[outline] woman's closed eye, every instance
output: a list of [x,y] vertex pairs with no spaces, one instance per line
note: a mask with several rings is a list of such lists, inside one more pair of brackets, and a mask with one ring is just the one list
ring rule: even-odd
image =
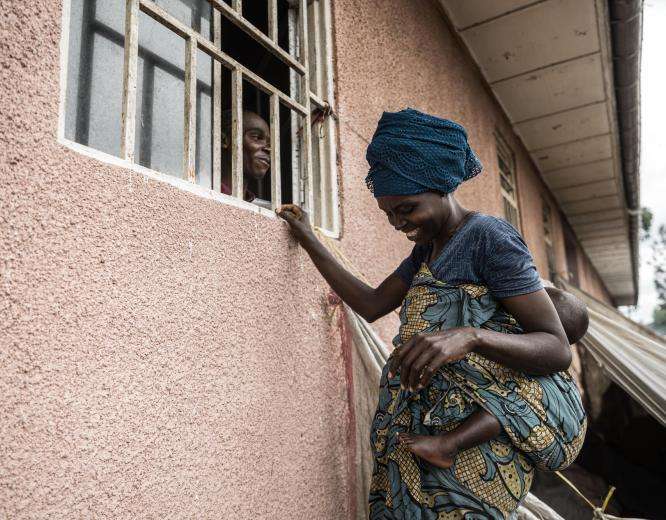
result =
[[251,140],[256,141],[266,141],[268,137],[264,135],[263,132],[257,131],[250,131],[246,133],[248,134],[247,135]]

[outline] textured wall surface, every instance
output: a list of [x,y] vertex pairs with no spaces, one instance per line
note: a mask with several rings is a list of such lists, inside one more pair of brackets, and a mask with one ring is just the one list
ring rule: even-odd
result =
[[[0,2],[2,22],[0,149],[0,513],[10,518],[83,517],[113,518],[152,517],[335,519],[351,517],[355,508],[353,408],[349,406],[351,349],[327,300],[327,288],[303,251],[289,239],[283,222],[211,200],[79,154],[57,143],[61,2]],[[479,77],[446,28],[434,1],[336,0],[334,6],[343,232],[342,249],[372,281],[381,281],[409,251],[409,243],[393,231],[362,182],[367,168],[363,153],[381,112],[411,106],[458,120],[464,124],[487,171],[460,189],[460,200],[471,208],[498,215],[501,210],[493,134],[496,125],[505,125],[501,112],[482,86]],[[542,274],[547,275],[540,233],[540,205],[522,196],[524,232]],[[514,137],[510,137],[519,158],[520,185],[531,195],[544,189]],[[387,342],[396,330],[396,316],[388,316],[375,324]]]
[[0,325],[0,516],[10,518],[132,518],[147,517],[312,519],[345,517],[351,506],[348,472],[349,412],[344,358],[336,325],[329,320],[325,303],[326,287],[301,249],[288,239],[284,223],[203,198],[80,155],[57,144],[61,2],[2,2],[1,137],[2,171],[0,175]]

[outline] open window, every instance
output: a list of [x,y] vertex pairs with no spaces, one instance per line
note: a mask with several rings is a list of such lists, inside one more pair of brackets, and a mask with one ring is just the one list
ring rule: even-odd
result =
[[552,211],[550,204],[543,195],[541,198],[542,208],[542,214],[543,236],[547,259],[548,273],[548,277],[552,282],[556,282],[557,273],[553,243],[553,234]]
[[[339,231],[331,44],[330,0],[68,0],[69,25],[63,138],[215,191],[271,208],[287,202],[298,203],[310,211],[314,224],[336,235]],[[259,163],[267,162],[268,171],[248,171],[247,124],[255,115],[266,122],[266,135],[252,137],[265,140]]]
[[498,166],[500,181],[500,185],[504,214],[505,219],[515,227],[519,231],[521,231],[520,218],[518,199],[518,191],[516,177],[516,170],[515,155],[504,138],[497,131],[495,135]]
[[580,286],[577,247],[577,242],[574,234],[568,225],[565,225],[563,230],[566,260],[567,264],[568,277],[568,281],[572,284],[578,287]]

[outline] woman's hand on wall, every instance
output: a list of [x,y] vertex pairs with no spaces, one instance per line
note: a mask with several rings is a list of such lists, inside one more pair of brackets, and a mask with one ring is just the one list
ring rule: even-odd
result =
[[301,244],[314,238],[314,234],[307,214],[302,208],[294,204],[284,204],[275,210],[278,216],[286,221],[289,225],[293,237]]

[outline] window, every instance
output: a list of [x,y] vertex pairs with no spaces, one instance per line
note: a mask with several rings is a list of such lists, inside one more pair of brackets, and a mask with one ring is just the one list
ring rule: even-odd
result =
[[542,214],[543,232],[548,268],[548,278],[555,283],[557,275],[553,245],[552,216],[552,212],[551,207],[547,200],[542,196],[541,200],[542,204]]
[[567,264],[569,282],[576,286],[580,286],[579,279],[577,246],[577,242],[574,234],[568,226],[564,226],[564,237],[565,253]]
[[500,179],[500,185],[505,219],[514,226],[517,230],[521,231],[516,178],[516,170],[514,153],[500,134],[495,132],[497,155]]
[[[63,138],[220,193],[230,191],[233,197],[246,199],[247,189],[256,195],[255,204],[273,209],[286,201],[300,204],[310,211],[314,224],[336,235],[339,230],[335,143],[330,0],[69,0],[69,19],[66,92],[64,106]],[[249,120],[248,111],[255,113],[268,124],[266,151],[270,146],[270,172],[249,177],[244,162],[244,118]]]

